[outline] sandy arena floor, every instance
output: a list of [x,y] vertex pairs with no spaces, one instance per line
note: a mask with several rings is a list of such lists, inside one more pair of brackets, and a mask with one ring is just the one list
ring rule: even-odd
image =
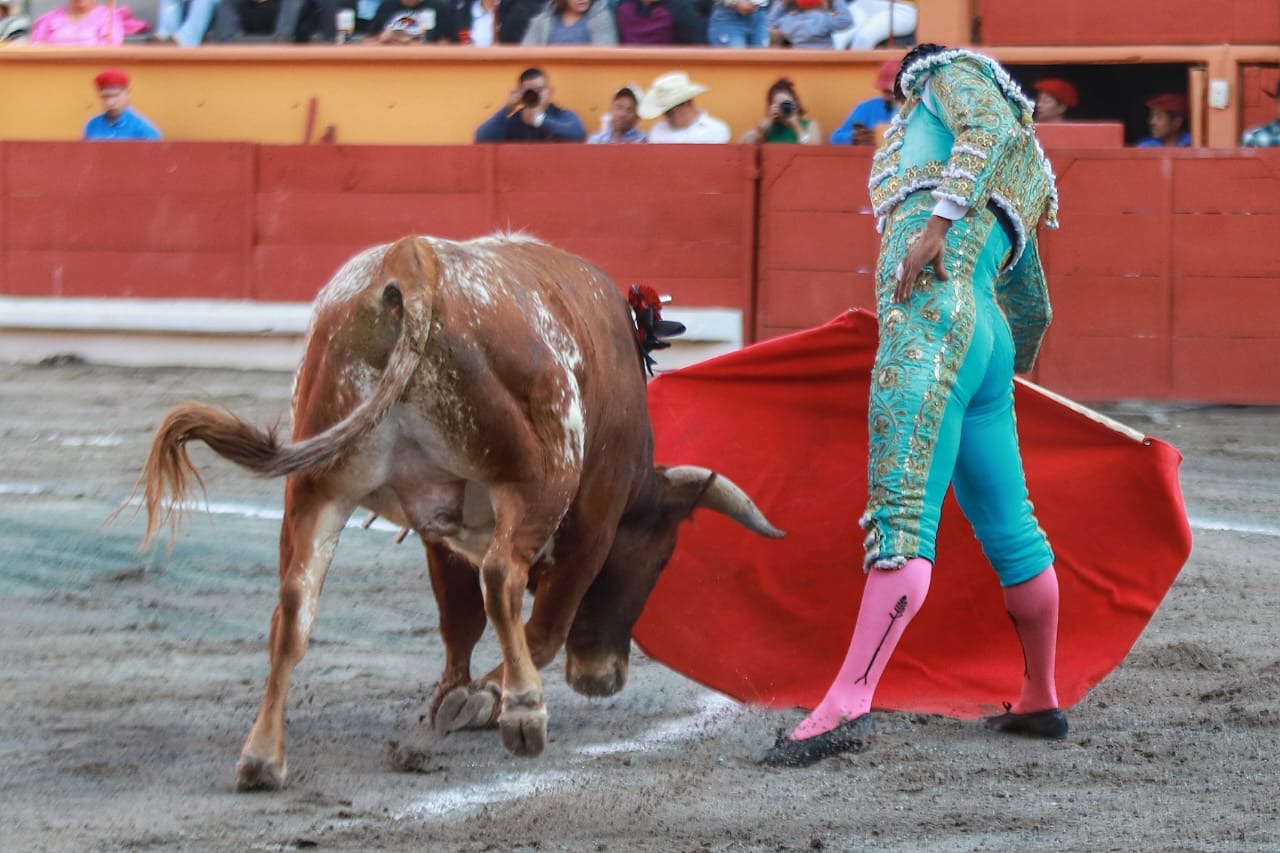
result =
[[[280,482],[257,480],[198,448],[214,513],[194,517],[173,553],[136,554],[142,520],[103,521],[130,494],[156,422],[171,405],[191,399],[222,403],[260,423],[286,419],[291,377],[283,373],[101,367],[73,364],[0,368],[0,850],[373,850],[377,849],[594,851],[891,850],[933,851],[1280,850],[1280,800],[1274,761],[1280,746],[1280,548],[1280,409],[1112,406],[1106,411],[1184,451],[1183,483],[1197,541],[1191,560],[1125,663],[1071,712],[1072,735],[1057,745],[1002,739],[973,724],[925,716],[882,714],[873,750],[789,773],[760,769],[754,759],[797,715],[742,707],[637,654],[626,690],[610,700],[587,700],[566,688],[557,661],[545,671],[553,741],[537,760],[508,756],[494,731],[435,737],[422,715],[443,658],[421,547],[382,529],[347,531],[330,574],[311,650],[297,671],[289,702],[289,786],[280,794],[233,794],[233,766],[258,705],[266,672],[266,632],[275,597]],[[478,670],[498,657],[490,631],[477,658]]]

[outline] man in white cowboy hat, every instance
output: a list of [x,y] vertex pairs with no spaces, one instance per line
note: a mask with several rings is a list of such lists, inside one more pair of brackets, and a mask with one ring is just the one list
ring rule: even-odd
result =
[[708,91],[707,87],[691,82],[685,72],[671,72],[657,78],[642,99],[637,112],[642,119],[649,120],[662,117],[649,132],[649,143],[728,143],[731,135],[728,125],[698,109],[693,101],[695,97]]

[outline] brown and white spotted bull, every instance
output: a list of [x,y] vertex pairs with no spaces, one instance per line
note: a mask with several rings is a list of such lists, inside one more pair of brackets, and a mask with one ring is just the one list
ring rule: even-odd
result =
[[[318,296],[292,400],[292,439],[288,443],[220,409],[194,404],[174,408],[159,426],[142,476],[148,520],[144,548],[166,521],[171,525],[197,474],[184,446],[194,439],[259,475],[287,476],[280,546],[280,591],[270,630],[270,671],[263,702],[237,765],[238,789],[278,789],[285,780],[284,711],[292,673],[307,649],[318,598],[342,528],[358,505],[416,532],[425,543],[447,659],[429,707],[437,732],[497,724],[508,751],[537,756],[545,746],[548,717],[538,670],[566,647],[565,679],[580,694],[613,695],[626,681],[632,629],[676,542],[678,526],[699,506],[720,512],[763,537],[781,536],[740,488],[706,468],[655,466],[642,363],[626,302],[603,272],[579,258],[524,236],[498,236],[463,243],[415,236],[371,249],[349,261]],[[500,642],[503,664],[473,682],[470,658],[488,617]],[[525,590],[535,595],[528,623],[521,622]]]

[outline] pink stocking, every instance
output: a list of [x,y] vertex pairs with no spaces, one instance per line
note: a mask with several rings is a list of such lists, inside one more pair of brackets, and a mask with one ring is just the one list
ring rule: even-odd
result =
[[868,575],[852,639],[842,667],[819,705],[791,733],[791,739],[802,740],[828,731],[846,720],[854,719],[870,710],[875,689],[894,650],[907,625],[923,603],[929,587],[932,563],[924,558],[911,558],[902,568],[894,570],[872,569]]
[[1024,674],[1020,697],[1011,710],[1015,713],[1029,713],[1058,707],[1055,678],[1056,645],[1059,603],[1059,592],[1055,569],[1052,565],[1032,579],[1003,590],[1005,605],[1014,623],[1022,647],[1024,659]]

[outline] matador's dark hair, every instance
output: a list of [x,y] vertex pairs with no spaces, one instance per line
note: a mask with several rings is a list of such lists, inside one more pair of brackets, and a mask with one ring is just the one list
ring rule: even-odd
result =
[[934,43],[922,43],[913,47],[902,59],[894,82],[894,92],[895,98],[901,101],[907,99],[901,84],[903,72],[916,61],[927,56],[947,50],[946,46]]

